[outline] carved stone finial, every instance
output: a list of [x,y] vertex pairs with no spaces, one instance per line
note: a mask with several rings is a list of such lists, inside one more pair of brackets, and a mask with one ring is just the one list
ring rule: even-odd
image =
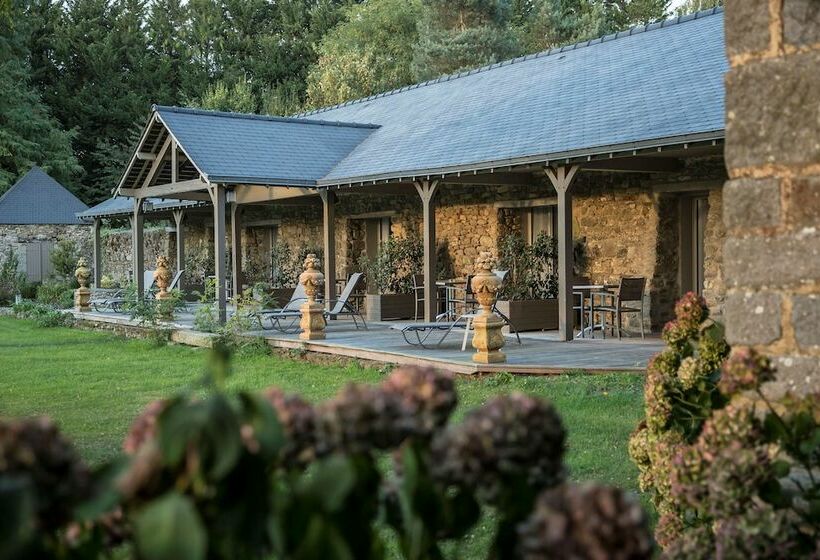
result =
[[315,301],[316,294],[320,287],[324,285],[325,276],[320,270],[320,261],[315,254],[311,253],[306,256],[304,263],[304,269],[299,278],[299,283],[304,287],[308,300],[300,307],[301,315],[300,327],[302,331],[299,336],[303,340],[325,339],[325,323],[323,313],[323,306]]
[[156,269],[154,272],[153,277],[159,289],[159,291],[156,296],[157,299],[165,299],[171,297],[167,289],[169,287],[171,279],[171,272],[169,268],[169,260],[167,256],[159,255],[156,259]]
[[74,301],[77,311],[85,312],[90,310],[90,305],[91,291],[88,287],[89,280],[91,273],[86,259],[82,257],[78,259],[75,277],[80,285],[80,287],[74,291]]
[[472,344],[476,351],[472,358],[474,362],[485,363],[497,363],[506,361],[506,355],[499,350],[504,346],[505,341],[501,330],[504,325],[503,321],[493,312],[493,307],[496,301],[497,293],[501,286],[501,279],[492,271],[496,261],[490,252],[481,252],[476,261],[475,269],[476,273],[471,282],[471,286],[477,300],[482,309],[481,314],[473,320],[474,332]]

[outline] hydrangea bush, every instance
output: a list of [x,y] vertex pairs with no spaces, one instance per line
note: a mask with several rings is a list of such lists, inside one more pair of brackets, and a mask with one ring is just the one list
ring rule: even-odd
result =
[[773,379],[775,372],[769,360],[750,348],[735,348],[732,352],[724,341],[720,325],[710,320],[704,300],[689,292],[676,305],[676,319],[665,326],[662,337],[668,346],[649,363],[645,388],[645,419],[631,436],[628,452],[640,470],[639,487],[649,494],[660,516],[655,535],[667,558],[797,558],[820,554],[820,471],[820,392],[801,397],[789,395],[773,403],[761,389],[762,384]]
[[123,443],[124,456],[92,473],[47,420],[0,423],[0,557],[64,558],[106,558],[114,546],[125,545],[136,557],[145,559],[312,558],[384,558],[386,536],[395,542],[404,559],[443,559],[442,543],[460,541],[477,527],[483,508],[494,509],[495,535],[488,558],[650,558],[653,550],[645,514],[632,498],[619,489],[600,486],[578,486],[566,482],[563,461],[566,435],[559,416],[549,403],[518,393],[496,397],[455,424],[449,421],[458,401],[453,377],[427,369],[400,367],[378,385],[350,385],[328,400],[316,405],[272,387],[261,393],[228,394],[220,390],[230,369],[225,348],[217,348],[206,378],[207,396],[183,395],[149,404],[133,423]]

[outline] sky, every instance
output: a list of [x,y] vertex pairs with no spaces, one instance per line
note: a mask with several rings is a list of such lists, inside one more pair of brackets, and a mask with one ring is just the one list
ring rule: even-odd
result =
[[671,6],[671,10],[669,11],[673,11],[680,6],[686,1],[684,0],[672,0]]

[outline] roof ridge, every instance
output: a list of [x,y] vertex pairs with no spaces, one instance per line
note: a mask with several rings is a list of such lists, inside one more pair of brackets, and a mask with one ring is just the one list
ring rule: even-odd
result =
[[[647,31],[669,27],[723,13],[724,7],[716,7],[681,16],[677,16],[661,21],[637,26],[618,32],[579,42],[506,60],[428,80],[345,102],[298,113],[289,118],[296,118],[318,114],[339,108],[364,102],[418,88],[445,82],[494,69],[500,67],[566,52],[589,46],[630,36]],[[318,120],[316,122],[327,122]]]
[[242,119],[307,124],[353,128],[370,128],[375,129],[380,127],[380,125],[367,123],[359,123],[300,118],[296,117],[286,117],[270,115],[209,110],[198,108],[158,105],[156,104],[152,106],[152,110],[157,111],[163,111],[177,113],[202,115]]

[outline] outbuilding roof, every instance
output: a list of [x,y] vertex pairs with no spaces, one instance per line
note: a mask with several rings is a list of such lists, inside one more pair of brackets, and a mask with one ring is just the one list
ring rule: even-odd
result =
[[321,186],[449,171],[564,158],[705,139],[719,139],[724,137],[724,74],[728,68],[725,52],[722,9],[713,9],[581,43],[501,63],[309,113],[303,117],[382,125],[318,182]]
[[157,114],[191,160],[210,182],[295,186],[313,186],[378,127],[374,125],[208,111],[186,108],[155,106]]
[[75,214],[87,210],[88,206],[40,168],[35,166],[15,183],[11,188],[0,197],[0,224],[13,224],[17,225],[36,224],[80,224],[81,222]]
[[[77,218],[84,219],[128,215],[132,213],[134,209],[134,199],[130,197],[118,196],[108,199],[84,211],[77,213]],[[150,198],[146,199],[153,211],[162,211],[200,206],[206,205],[206,203],[199,201],[178,200],[170,199]]]

